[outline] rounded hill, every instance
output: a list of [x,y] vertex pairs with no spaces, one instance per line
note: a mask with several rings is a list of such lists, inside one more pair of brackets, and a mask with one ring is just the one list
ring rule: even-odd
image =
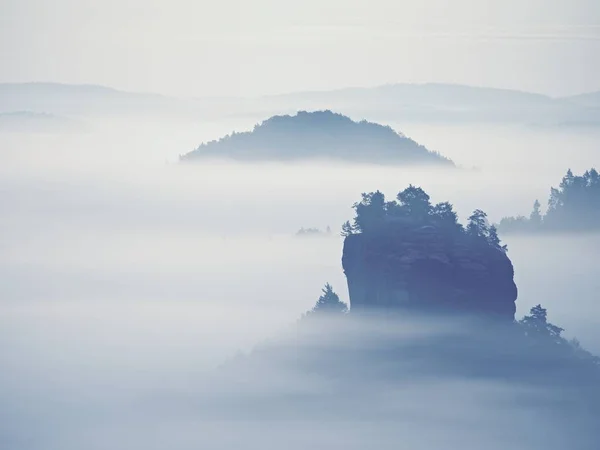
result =
[[187,162],[208,159],[230,159],[246,161],[274,161],[320,159],[330,159],[379,164],[428,164],[454,166],[453,162],[436,152],[431,151],[401,133],[397,132],[390,127],[366,121],[357,122],[343,115],[327,110],[311,112],[301,111],[292,116],[284,115],[274,116],[256,125],[252,131],[238,133],[234,132],[218,140],[201,144],[197,149],[180,157],[181,160]]

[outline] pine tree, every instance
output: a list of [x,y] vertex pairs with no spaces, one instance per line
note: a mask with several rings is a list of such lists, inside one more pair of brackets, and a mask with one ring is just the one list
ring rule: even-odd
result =
[[328,283],[327,283],[322,290],[322,295],[320,296],[312,310],[312,313],[346,313],[348,310],[347,305],[339,299],[339,297],[333,290],[332,286]]
[[386,203],[384,194],[379,190],[375,192],[362,193],[362,198],[360,202],[354,204],[353,207],[356,211],[356,215],[352,227],[354,232],[363,232],[370,231],[376,227],[384,221],[386,216]]
[[549,338],[557,342],[562,342],[561,332],[565,330],[547,321],[547,310],[539,304],[530,309],[530,314],[524,317],[518,322],[525,327],[525,331],[528,336],[533,337]]
[[422,188],[411,185],[407,188],[397,194],[397,199],[400,205],[412,219],[419,221],[426,220],[432,209],[432,206],[430,202],[430,197]]
[[507,250],[507,245],[502,245],[500,239],[498,235],[496,226],[494,225],[493,225],[489,227],[487,239],[490,245],[506,252]]
[[530,215],[530,223],[532,227],[537,229],[541,226],[542,222],[542,218],[541,211],[540,212],[541,205],[539,201],[535,200],[533,207],[533,209]]
[[430,214],[433,222],[438,224],[441,228],[451,230],[462,230],[462,226],[458,222],[458,217],[457,213],[453,209],[452,203],[447,202],[441,202],[432,207]]
[[350,235],[355,233],[355,228],[351,225],[350,221],[346,221],[342,226],[341,232],[341,236],[346,237]]
[[469,221],[466,230],[467,234],[474,237],[482,237],[487,238],[489,231],[487,218],[487,214],[483,211],[479,209],[476,209],[469,218]]

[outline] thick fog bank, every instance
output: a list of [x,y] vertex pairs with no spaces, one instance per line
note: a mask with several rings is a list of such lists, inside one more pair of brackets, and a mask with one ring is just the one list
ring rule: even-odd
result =
[[[354,448],[397,448],[399,443],[423,450],[447,446],[476,450],[513,448],[526,450],[572,448],[593,450],[599,436],[594,429],[594,409],[582,409],[581,393],[566,385],[554,390],[545,385],[545,374],[540,370],[540,383],[510,383],[492,374],[507,369],[495,364],[496,350],[489,340],[471,340],[480,353],[487,352],[485,376],[466,375],[459,362],[448,358],[437,367],[428,365],[426,353],[441,351],[447,339],[465,336],[464,325],[459,329],[446,323],[423,323],[412,318],[396,322],[369,319],[354,330],[335,322],[322,324],[321,331],[312,337],[291,327],[281,331],[255,352],[227,363],[215,373],[200,369],[198,360],[217,347],[199,332],[187,334],[192,320],[171,314],[159,320],[143,313],[137,320],[149,320],[141,334],[139,325],[123,330],[124,322],[135,323],[125,310],[126,320],[96,316],[108,330],[102,337],[90,329],[89,319],[75,330],[77,339],[57,339],[57,331],[46,330],[43,343],[15,346],[12,341],[11,351],[23,354],[6,358],[0,391],[3,406],[0,439],[12,448],[77,450],[82,447],[97,449],[163,448],[192,449],[199,446],[224,449],[244,447],[255,449]],[[168,333],[160,330],[167,322],[178,327]],[[386,346],[399,346],[399,351],[386,356]],[[187,345],[172,345],[185,334]],[[333,350],[339,355],[335,359],[327,356]]]
[[[196,132],[182,135],[148,125],[88,134],[1,134],[0,200],[4,208],[0,223],[0,406],[0,447],[37,450],[170,448],[306,448],[318,441],[320,448],[397,448],[399,442],[419,450],[445,446],[465,448],[590,448],[584,417],[572,420],[561,415],[561,397],[544,411],[521,404],[520,392],[502,384],[480,384],[466,379],[412,380],[402,387],[348,398],[349,405],[332,402],[329,409],[279,419],[254,409],[255,419],[240,418],[225,396],[216,398],[224,414],[206,408],[207,374],[225,360],[282,331],[313,305],[324,282],[331,282],[344,301],[348,299],[341,263],[341,237],[336,237],[341,223],[352,217],[351,205],[366,191],[381,190],[391,198],[410,183],[422,186],[437,201],[452,201],[463,220],[475,208],[484,209],[493,222],[505,215],[528,214],[535,197],[543,200],[569,164],[574,170],[590,165],[590,149],[596,138],[568,134],[559,139],[537,136],[531,143],[537,157],[517,162],[517,155],[528,155],[524,137],[509,163],[500,152],[512,142],[507,136],[475,132],[478,139],[444,139],[451,134],[414,131],[414,138],[466,166],[480,165],[481,171],[409,169],[327,163],[239,165],[221,163],[187,167],[164,163],[166,147],[176,155],[197,146]],[[600,354],[597,267],[598,236],[506,237],[519,288],[518,317],[539,302],[548,308],[549,320],[565,328],[567,337],[577,336],[586,348]],[[309,391],[328,392],[333,382],[293,371],[283,375],[284,394],[277,400],[285,411],[287,396]],[[333,228],[332,238],[298,239],[293,234],[301,227]],[[281,394],[273,383],[272,397]]]

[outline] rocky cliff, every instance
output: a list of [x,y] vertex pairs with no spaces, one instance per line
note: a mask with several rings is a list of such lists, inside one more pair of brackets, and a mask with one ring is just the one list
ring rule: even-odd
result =
[[376,232],[353,234],[345,238],[342,263],[347,278],[352,311],[368,308],[404,308],[412,311],[459,312],[494,315],[506,320],[514,320],[517,289],[513,279],[514,273],[512,263],[504,251],[460,233],[448,233],[430,225],[410,227],[401,227],[390,224]]

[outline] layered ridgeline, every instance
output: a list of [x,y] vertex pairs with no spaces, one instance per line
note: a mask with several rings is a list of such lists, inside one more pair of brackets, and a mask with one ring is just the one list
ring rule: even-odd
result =
[[328,111],[300,112],[293,116],[288,115],[274,116],[255,126],[251,132],[233,133],[218,140],[201,144],[197,149],[180,157],[181,161],[188,162],[210,159],[229,159],[247,161],[260,161],[271,160],[276,161],[318,159],[330,159],[369,163],[454,166],[452,161],[428,149],[389,127],[365,121],[356,122],[345,116]]

